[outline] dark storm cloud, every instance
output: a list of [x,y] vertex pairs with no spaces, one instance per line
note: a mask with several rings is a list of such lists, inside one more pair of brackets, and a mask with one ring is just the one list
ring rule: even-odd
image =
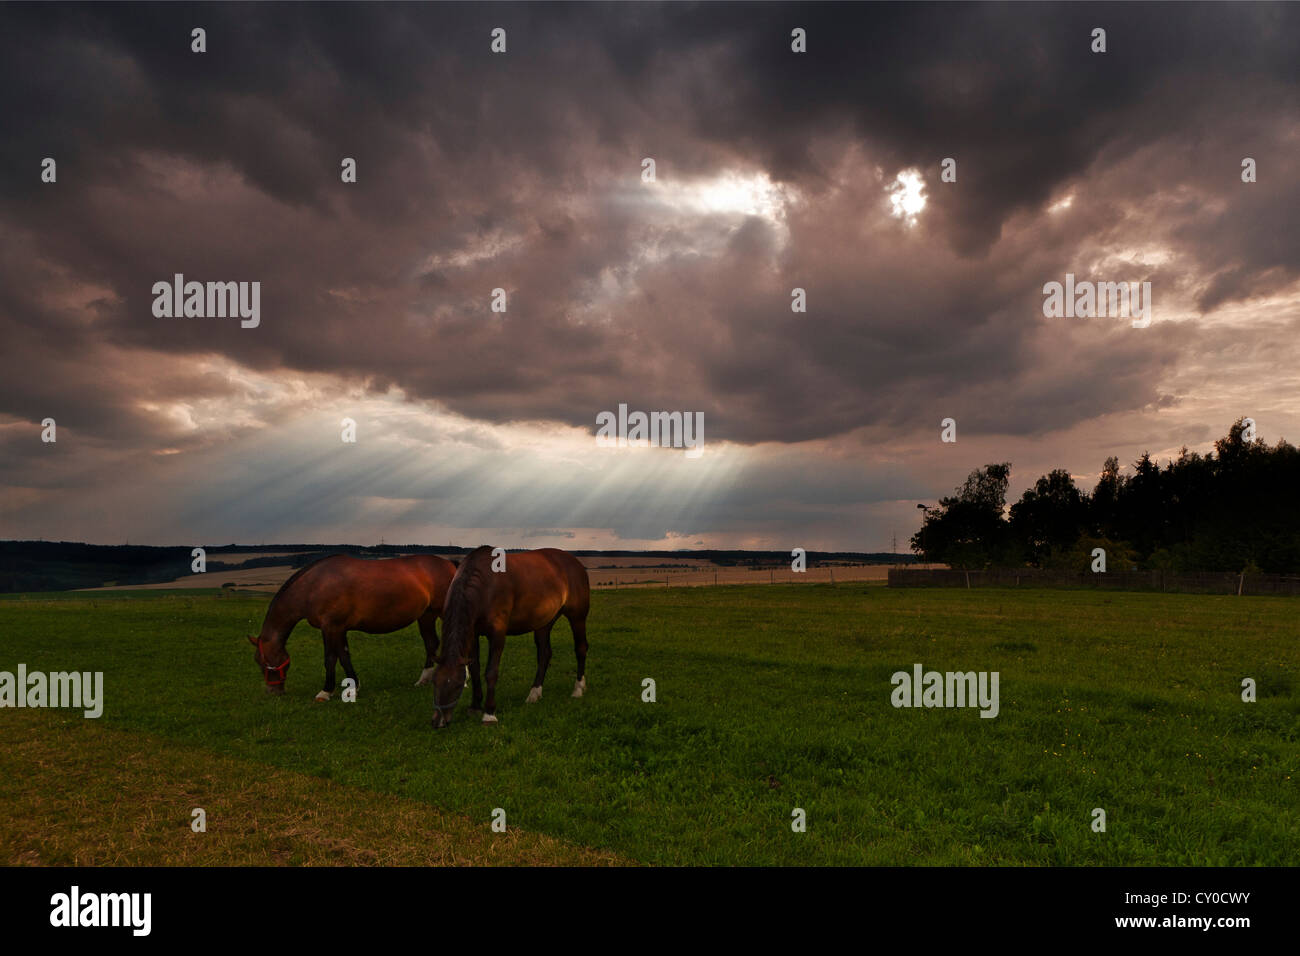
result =
[[[888,166],[932,168],[938,156],[962,157],[963,189],[938,193],[953,243],[970,254],[987,250],[1011,211],[1042,203],[1060,183],[1085,170],[1106,147],[1119,141],[1134,145],[1182,132],[1207,118],[1198,115],[1206,103],[1227,93],[1254,106],[1256,120],[1295,105],[1295,83],[1300,56],[1300,10],[1284,5],[1008,4],[925,4],[894,7],[823,5],[759,12],[728,66],[751,82],[740,84],[739,108],[692,111],[698,133],[759,144],[782,175],[797,176],[812,167],[801,148],[811,121],[828,125],[848,120],[859,135],[880,146]],[[797,24],[807,28],[817,56],[795,58],[776,55],[779,30]],[[1108,49],[1103,59],[1089,50],[1090,31],[1099,26],[1108,30]],[[1234,109],[1231,100],[1216,105],[1227,114]]]
[[[336,373],[493,421],[546,418],[591,427],[596,411],[617,407],[703,409],[712,439],[794,441],[835,435],[863,425],[932,429],[948,414],[975,431],[1032,434],[1162,402],[1155,383],[1197,340],[1156,324],[1139,338],[1122,325],[1049,325],[1040,316],[1042,282],[1060,279],[1080,249],[1126,230],[1135,245],[1157,237],[1189,262],[1156,286],[1184,290],[1205,310],[1293,283],[1297,269],[1295,125],[1300,8],[1289,5],[341,5],[120,5],[0,7],[0,229],[1,414],[30,422],[57,411],[100,439],[165,445],[185,441],[139,404],[236,390],[210,377],[165,368],[165,356],[223,355],[256,370]],[[635,202],[642,156],[657,158],[661,184],[744,166],[799,191],[807,203],[788,212],[788,245],[759,217],[741,223],[701,214],[688,226]],[[263,324],[153,318],[151,284],[178,271],[195,280],[261,280]],[[929,203],[911,235],[885,213],[883,186],[909,165],[926,175]],[[1041,210],[1063,187],[1100,185],[1058,221]],[[1185,198],[1148,222],[1124,218],[1160,188]],[[1263,181],[1242,194],[1240,156],[1259,158]],[[508,316],[487,313],[488,293],[499,285],[511,293]],[[491,56],[487,36],[495,25],[509,30],[509,54]],[[59,159],[58,185],[38,183],[39,160]],[[938,182],[938,161],[958,158],[958,184]],[[807,28],[810,53],[789,53],[789,30]],[[1091,27],[1109,30],[1105,57],[1088,52]],[[808,289],[810,313],[790,313],[789,289]],[[358,159],[359,183],[339,183],[341,157]],[[208,54],[189,52],[191,27],[207,28]]]

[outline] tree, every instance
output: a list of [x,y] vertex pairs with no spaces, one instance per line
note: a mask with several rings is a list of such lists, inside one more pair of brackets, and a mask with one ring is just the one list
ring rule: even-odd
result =
[[1123,484],[1118,457],[1110,456],[1105,461],[1099,480],[1090,497],[1089,508],[1091,523],[1093,532],[1103,537],[1108,537],[1116,534],[1118,526],[1118,506]]
[[1087,497],[1075,486],[1072,476],[1064,469],[1056,469],[1038,480],[1033,488],[1026,490],[1020,501],[1010,509],[1010,532],[1028,562],[1041,567],[1052,554],[1068,550],[1087,528],[1089,521]]
[[1259,438],[1246,441],[1246,421],[1239,419],[1207,455],[1182,450],[1176,459],[1161,466],[1146,452],[1134,463],[1132,475],[1121,475],[1117,457],[1107,458],[1091,497],[1077,488],[1067,471],[1057,469],[1039,479],[1004,516],[1010,463],[993,464],[972,472],[954,496],[942,499],[938,508],[927,510],[921,531],[912,538],[912,548],[927,559],[966,569],[1029,562],[1046,567],[1079,567],[1091,545],[1105,548],[1111,566],[1134,564],[1177,571],[1239,571],[1247,567],[1275,573],[1300,571],[1300,450],[1283,440],[1271,447]]
[[946,563],[955,568],[975,569],[1007,561],[1010,541],[1004,516],[1006,492],[1010,476],[1011,463],[989,464],[970,473],[955,495],[941,499],[938,507],[926,510],[922,528],[911,540],[911,547],[928,561]]

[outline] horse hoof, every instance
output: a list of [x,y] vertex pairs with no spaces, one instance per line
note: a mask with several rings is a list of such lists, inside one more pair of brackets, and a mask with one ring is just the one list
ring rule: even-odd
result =
[[415,682],[415,686],[421,686],[431,684],[433,679],[434,668],[423,668],[419,679]]
[[575,698],[580,698],[584,696],[586,685],[585,677],[576,682],[572,695]]
[[537,703],[542,697],[542,687],[538,686],[532,688],[526,699],[526,703]]
[[322,690],[315,696],[314,700],[318,702],[326,702],[330,700],[332,695],[329,691]]
[[482,716],[482,724],[494,724],[498,722],[498,718],[493,714],[484,713]]

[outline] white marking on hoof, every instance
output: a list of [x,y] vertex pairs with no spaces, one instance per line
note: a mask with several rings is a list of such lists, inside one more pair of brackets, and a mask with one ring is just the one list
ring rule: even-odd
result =
[[575,698],[583,698],[586,687],[585,675],[581,680],[575,682],[575,686],[572,695]]
[[422,671],[419,679],[415,682],[415,686],[421,686],[430,684],[433,680],[434,668],[430,667],[425,667]]
[[492,714],[484,713],[482,716],[482,724],[493,724],[498,722],[498,718]]
[[324,702],[328,701],[332,698],[332,694],[328,691],[322,690],[313,698],[318,702]]
[[537,703],[542,697],[542,687],[538,686],[534,686],[530,691],[526,700],[527,703]]

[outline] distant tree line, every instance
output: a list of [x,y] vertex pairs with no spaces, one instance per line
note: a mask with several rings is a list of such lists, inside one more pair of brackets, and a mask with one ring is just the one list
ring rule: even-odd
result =
[[1145,452],[1134,464],[1132,474],[1122,474],[1117,457],[1107,458],[1096,486],[1089,492],[1078,488],[1068,471],[1057,469],[1042,477],[1008,509],[1006,499],[1011,463],[989,464],[971,473],[954,495],[941,499],[937,508],[927,509],[921,530],[911,538],[911,548],[926,560],[964,569],[1025,566],[1067,570],[1089,570],[1094,548],[1105,549],[1108,570],[1146,569],[1285,573],[1300,571],[1300,450],[1282,440],[1270,448],[1262,439],[1246,440],[1246,420],[1238,420],[1206,456],[1182,450],[1178,458],[1161,467]]
[[[53,591],[97,587],[109,584],[124,586],[169,582],[191,574],[192,546],[93,545],[76,542],[29,541],[0,541],[0,593]],[[282,544],[232,545],[207,547],[206,571],[217,572],[289,565],[297,569],[330,554],[345,553],[370,558],[382,558],[404,553],[441,553],[455,559],[471,549],[465,546],[416,544],[375,546]],[[789,566],[790,551],[690,550],[681,549],[672,551],[578,550],[573,553],[583,557],[700,558],[725,566]],[[810,567],[825,563],[903,563],[916,558],[879,553],[808,551],[806,557]],[[243,558],[244,554],[272,552],[274,556]]]
[[102,586],[107,580],[122,583],[151,583],[169,580],[189,571],[191,549],[182,547],[103,546],[69,542],[23,541],[0,541],[0,592],[64,590]]

